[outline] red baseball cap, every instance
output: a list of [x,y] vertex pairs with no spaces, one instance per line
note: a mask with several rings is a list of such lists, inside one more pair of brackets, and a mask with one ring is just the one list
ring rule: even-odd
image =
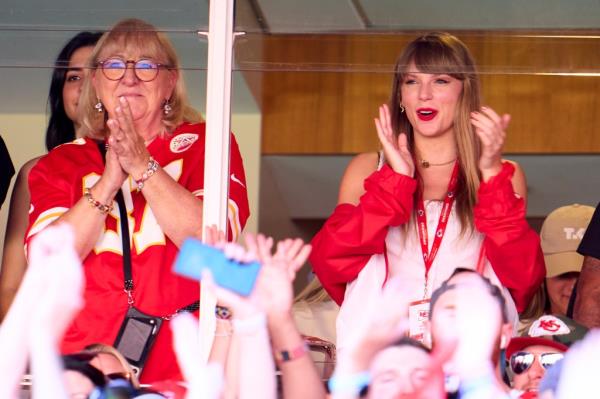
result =
[[513,354],[529,347],[538,345],[551,347],[561,352],[566,352],[569,348],[565,345],[555,341],[547,338],[541,338],[519,337],[515,337],[511,339],[511,340],[506,350],[506,355],[509,359]]

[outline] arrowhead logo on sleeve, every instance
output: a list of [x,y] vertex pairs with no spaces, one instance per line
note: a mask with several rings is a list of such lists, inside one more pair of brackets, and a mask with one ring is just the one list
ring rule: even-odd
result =
[[170,144],[170,148],[171,152],[175,153],[179,153],[183,152],[187,150],[191,147],[194,142],[198,140],[198,134],[190,133],[183,133],[176,136],[171,140]]

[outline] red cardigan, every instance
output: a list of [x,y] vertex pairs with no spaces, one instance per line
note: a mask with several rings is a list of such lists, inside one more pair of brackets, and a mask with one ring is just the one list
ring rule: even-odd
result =
[[[332,298],[340,305],[343,301],[346,284],[354,280],[373,254],[384,253],[388,228],[406,223],[411,218],[416,180],[394,171],[387,165],[375,172],[365,180],[364,185],[366,191],[357,205],[339,204],[317,235],[312,240],[313,249],[310,260],[319,279]],[[511,163],[505,162],[500,173],[486,182],[481,183],[478,192],[478,202],[474,209],[475,228],[485,236],[484,243],[487,257],[500,281],[510,292],[520,313],[524,310],[545,277],[545,267],[539,237],[530,227],[525,218],[525,201],[514,193],[511,181],[515,169]]]

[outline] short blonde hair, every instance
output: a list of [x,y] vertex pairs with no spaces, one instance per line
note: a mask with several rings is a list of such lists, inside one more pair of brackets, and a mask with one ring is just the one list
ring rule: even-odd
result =
[[112,346],[100,343],[96,343],[88,345],[84,348],[84,352],[95,354],[104,354],[111,355],[117,359],[129,376],[129,380],[134,388],[139,388],[140,384],[138,379],[133,369],[129,363],[121,353],[117,349]]
[[106,122],[108,116],[106,111],[98,112],[95,106],[98,101],[98,97],[90,78],[91,72],[97,68],[101,59],[119,49],[132,48],[143,49],[145,54],[168,66],[169,70],[175,71],[178,75],[177,83],[169,100],[172,110],[169,114],[163,116],[162,122],[167,132],[171,132],[183,122],[198,123],[203,120],[199,112],[192,108],[188,100],[183,77],[180,73],[180,63],[173,46],[168,38],[149,23],[138,19],[126,19],[119,22],[103,35],[95,47],[91,55],[86,69],[87,77],[84,83],[79,103],[80,111],[82,115],[82,123],[85,135],[90,136],[102,135],[107,131]]

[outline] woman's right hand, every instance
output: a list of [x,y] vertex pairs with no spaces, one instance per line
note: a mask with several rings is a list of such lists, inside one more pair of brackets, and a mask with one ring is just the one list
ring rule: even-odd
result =
[[[128,175],[122,168],[117,155],[111,147],[116,142],[115,137],[111,134],[108,140],[108,148],[106,154],[105,169],[101,179],[111,192],[116,193],[120,188]],[[108,127],[114,129],[109,120]]]
[[405,133],[400,133],[396,139],[393,131],[390,114],[388,106],[385,104],[379,107],[379,118],[374,119],[377,130],[378,136],[383,148],[385,159],[395,172],[406,176],[413,177],[415,168],[412,156],[408,147],[408,140]]

